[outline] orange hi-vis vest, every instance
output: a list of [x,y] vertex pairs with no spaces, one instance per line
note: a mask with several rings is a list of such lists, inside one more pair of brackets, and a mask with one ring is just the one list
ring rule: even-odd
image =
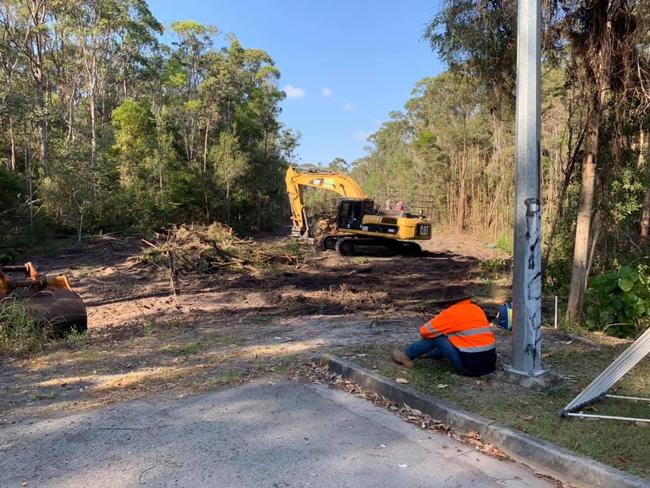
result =
[[465,353],[476,353],[490,350],[495,348],[495,339],[484,311],[477,305],[467,299],[461,301],[442,311],[435,317],[421,326],[420,331],[422,337],[426,339],[433,339],[444,334],[456,348]]

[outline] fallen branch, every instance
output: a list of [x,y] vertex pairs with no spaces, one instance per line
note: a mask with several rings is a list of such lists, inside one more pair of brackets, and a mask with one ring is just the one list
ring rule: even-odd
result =
[[143,238],[140,240],[145,244],[155,249],[157,249],[160,247],[150,242]]

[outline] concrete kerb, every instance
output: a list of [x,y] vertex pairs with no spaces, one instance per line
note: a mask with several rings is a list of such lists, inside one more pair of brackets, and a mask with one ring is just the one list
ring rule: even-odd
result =
[[341,358],[332,355],[324,354],[313,358],[318,362],[332,371],[398,404],[405,404],[449,425],[459,432],[478,432],[484,440],[496,446],[516,460],[562,480],[587,488],[650,488],[650,482],[593,460],[578,455],[559,447],[510,428],[505,427],[478,415],[461,410],[451,403],[433,398],[420,392],[409,386],[396,383],[392,380]]

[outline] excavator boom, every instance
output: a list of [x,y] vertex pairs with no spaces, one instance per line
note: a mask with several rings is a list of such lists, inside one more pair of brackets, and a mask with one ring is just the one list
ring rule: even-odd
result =
[[326,190],[333,191],[344,197],[353,198],[364,199],[368,198],[366,194],[356,181],[354,181],[349,175],[319,171],[297,171],[292,167],[288,167],[286,174],[285,181],[291,208],[293,229],[291,233],[297,237],[304,236],[307,231],[308,227],[303,200],[302,191],[302,187],[308,187],[321,188]]

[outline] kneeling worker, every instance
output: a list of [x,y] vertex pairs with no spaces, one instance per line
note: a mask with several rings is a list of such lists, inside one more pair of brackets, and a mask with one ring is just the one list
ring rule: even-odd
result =
[[477,305],[471,302],[470,296],[466,294],[462,288],[457,287],[449,289],[445,298],[439,302],[450,305],[429,321],[422,325],[420,329],[421,339],[408,346],[404,351],[396,350],[392,353],[392,359],[397,363],[409,368],[414,366],[414,359],[423,356],[433,360],[445,358],[449,361],[457,373],[468,376],[480,376],[492,373],[495,369],[496,361],[495,338],[489,326],[488,320],[483,310]]

